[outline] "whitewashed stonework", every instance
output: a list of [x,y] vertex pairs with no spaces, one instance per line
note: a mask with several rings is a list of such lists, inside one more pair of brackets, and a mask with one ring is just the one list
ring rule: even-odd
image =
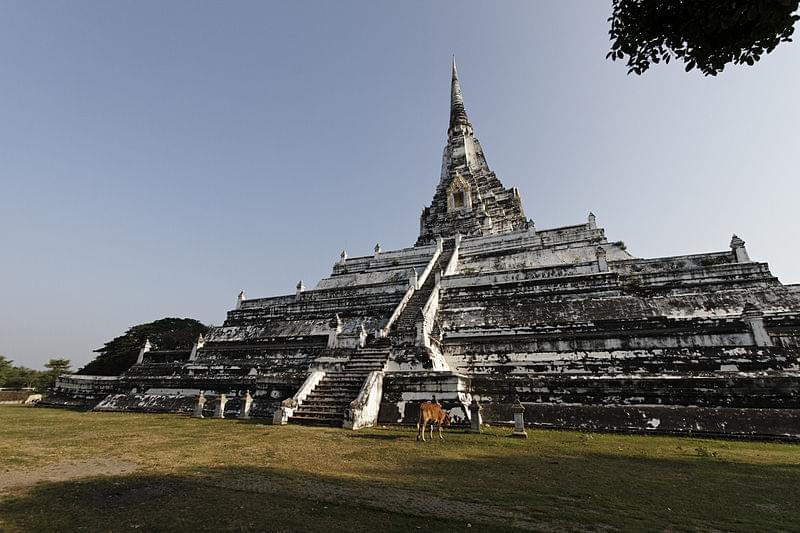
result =
[[[547,427],[763,435],[800,438],[800,287],[780,284],[765,263],[750,259],[740,237],[710,253],[646,259],[635,257],[621,241],[610,241],[592,212],[583,223],[551,229],[539,229],[524,214],[518,190],[504,187],[489,167],[466,112],[457,71],[452,66],[450,119],[439,181],[430,205],[421,214],[419,236],[414,247],[388,251],[376,244],[368,254],[352,257],[343,251],[328,275],[309,289],[300,281],[291,295],[247,299],[242,291],[225,321],[183,355],[151,348],[141,353],[139,363],[113,382],[95,382],[106,393],[97,408],[192,413],[196,398],[180,391],[203,390],[212,398],[227,398],[230,406],[218,414],[273,419],[277,423],[331,424],[356,429],[377,423],[416,423],[416,403],[436,397],[459,423],[468,424],[476,412],[488,423],[516,423],[516,434],[525,434],[525,424]],[[61,391],[92,389],[92,381],[61,379]]]

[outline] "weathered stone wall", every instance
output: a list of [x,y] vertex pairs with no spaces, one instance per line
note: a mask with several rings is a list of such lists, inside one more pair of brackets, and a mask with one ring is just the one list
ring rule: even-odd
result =
[[471,392],[488,404],[511,404],[518,397],[524,402],[560,404],[609,405],[659,405],[758,408],[800,408],[800,376],[747,374],[732,373],[725,375],[621,376],[605,375],[597,376],[535,375],[471,376]]
[[468,419],[468,406],[471,400],[469,393],[469,379],[455,373],[415,371],[416,372],[397,372],[385,373],[383,380],[383,394],[378,419],[379,423],[396,424],[417,424],[419,412],[418,403],[432,400],[434,396],[452,416],[454,424],[466,424]]
[[[708,407],[684,407],[651,405],[645,406],[627,406],[563,405],[523,403],[525,424],[535,427],[579,430],[584,431],[612,431],[648,433],[688,434],[693,435],[800,440],[800,410],[796,409]],[[488,423],[510,423],[513,419],[510,403],[484,405],[482,413],[484,421]]]

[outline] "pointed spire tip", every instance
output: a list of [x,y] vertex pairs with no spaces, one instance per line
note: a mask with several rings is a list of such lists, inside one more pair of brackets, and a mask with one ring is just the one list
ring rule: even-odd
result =
[[455,55],[453,53],[452,62],[452,68],[450,114],[449,128],[451,129],[457,125],[468,125],[470,124],[465,111],[463,97],[461,92],[460,83],[458,76],[455,59]]

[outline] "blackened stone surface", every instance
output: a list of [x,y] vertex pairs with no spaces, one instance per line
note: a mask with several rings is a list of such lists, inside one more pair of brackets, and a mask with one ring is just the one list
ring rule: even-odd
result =
[[[758,409],[657,406],[597,406],[524,403],[525,411],[525,423],[535,427],[572,429],[586,431],[610,431],[693,434],[702,435],[725,435],[734,437],[783,438],[800,441],[800,409]],[[514,419],[511,412],[512,402],[484,405],[483,416],[486,423],[509,423]]]

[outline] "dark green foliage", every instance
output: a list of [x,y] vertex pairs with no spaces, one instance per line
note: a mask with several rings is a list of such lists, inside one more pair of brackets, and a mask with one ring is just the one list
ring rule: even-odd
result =
[[57,377],[63,374],[71,373],[71,364],[70,360],[61,358],[51,359],[44,365],[47,370],[40,375],[37,384],[37,389],[43,391],[54,386]]
[[643,286],[643,281],[641,277],[637,275],[630,276],[622,283],[621,288],[623,293],[628,295],[639,296],[646,296],[648,293],[647,289]]
[[60,358],[56,359],[51,359],[44,365],[46,369],[50,372],[59,374],[68,373],[70,372],[71,362],[67,359]]
[[12,361],[8,360],[5,356],[0,355],[0,387],[3,387],[9,376],[13,368]]
[[53,386],[57,377],[62,374],[70,372],[70,360],[61,358],[51,359],[44,365],[47,370],[41,371],[19,366],[13,366],[13,361],[9,360],[3,356],[0,356],[0,387],[11,389],[23,389],[34,388],[40,391],[46,391],[46,389]]
[[781,42],[791,41],[795,22],[800,18],[796,13],[800,0],[612,0],[611,28],[609,32],[612,45],[607,57],[615,60],[627,58],[628,73],[642,74],[651,64],[668,63],[673,56],[686,62],[686,72],[696,67],[706,75],[717,75],[728,63],[753,65],[763,54],[771,52]]
[[94,350],[99,356],[80,370],[78,374],[99,375],[120,375],[134,364],[143,345],[149,339],[153,349],[166,350],[189,349],[197,339],[199,335],[207,333],[208,327],[194,319],[166,318],[149,323],[132,326],[125,334],[105,343],[104,347]]
[[12,389],[40,388],[42,384],[47,380],[43,378],[48,373],[20,366],[14,366],[12,361],[1,355],[0,356],[0,387]]
[[5,381],[2,386],[6,388],[13,389],[38,388],[43,381],[44,372],[20,366],[14,366],[9,371]]

